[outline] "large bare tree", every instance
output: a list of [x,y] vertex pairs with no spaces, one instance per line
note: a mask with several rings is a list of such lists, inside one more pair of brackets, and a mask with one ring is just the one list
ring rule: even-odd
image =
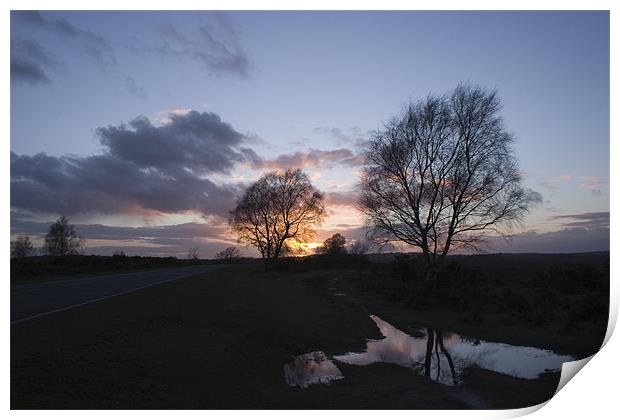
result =
[[399,241],[420,248],[428,266],[436,266],[452,249],[465,246],[479,247],[483,231],[493,230],[500,232],[501,228],[518,222],[527,210],[531,200],[540,196],[536,193],[528,192],[522,187],[519,169],[511,147],[513,136],[506,128],[500,113],[501,102],[496,92],[468,85],[461,85],[446,95],[430,95],[422,100],[410,102],[400,115],[393,118],[380,130],[373,133],[366,155],[366,165],[362,174],[360,206],[369,224],[384,241]]
[[238,202],[236,207],[231,213],[229,224],[238,237],[239,241],[255,247],[259,250],[263,259],[270,261],[279,257],[292,248],[291,243],[305,243],[313,237],[316,227],[321,224],[326,213],[323,201],[323,195],[313,187],[307,175],[300,169],[287,169],[281,172],[276,171],[265,174],[248,188]]

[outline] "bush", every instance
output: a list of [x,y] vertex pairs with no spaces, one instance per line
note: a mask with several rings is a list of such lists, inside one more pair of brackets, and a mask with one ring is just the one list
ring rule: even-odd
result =
[[241,254],[238,248],[233,246],[227,248],[216,254],[215,255],[215,259],[221,260],[226,262],[229,263],[233,262],[241,258]]

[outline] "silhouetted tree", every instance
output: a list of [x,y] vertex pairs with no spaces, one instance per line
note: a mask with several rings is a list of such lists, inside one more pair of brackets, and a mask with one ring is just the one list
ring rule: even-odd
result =
[[479,247],[483,231],[494,230],[519,222],[532,200],[540,200],[540,194],[523,190],[519,169],[511,148],[513,136],[506,128],[500,114],[501,102],[496,92],[461,84],[452,93],[445,95],[430,95],[424,99],[410,103],[399,116],[392,119],[380,130],[373,133],[366,155],[366,165],[362,174],[360,206],[369,224],[383,241],[399,241],[420,248],[428,266],[436,266],[453,248],[465,246]]
[[323,202],[323,195],[313,187],[307,175],[300,169],[287,169],[281,172],[277,171],[265,174],[248,188],[238,202],[236,207],[231,213],[229,223],[233,231],[237,234],[239,241],[256,247],[267,262],[276,259],[285,252],[294,248],[294,242],[303,243],[311,239],[315,233],[315,229],[323,220],[326,213]]
[[337,233],[329,238],[327,238],[319,248],[319,252],[325,254],[336,255],[346,253],[345,245],[346,243],[346,238],[339,233]]
[[237,247],[231,246],[223,250],[216,254],[215,255],[215,259],[222,260],[229,262],[231,262],[241,257],[241,253]]
[[187,254],[187,258],[193,260],[197,260],[200,258],[199,255],[199,248],[197,247],[190,247]]
[[367,253],[370,249],[370,241],[369,241],[365,239],[358,239],[353,242],[349,247],[349,248],[348,252],[353,255],[363,255]]
[[18,236],[15,241],[11,241],[11,258],[20,258],[27,257],[34,254],[34,248],[31,240],[29,236],[25,235],[26,236]]
[[49,231],[45,238],[45,245],[44,247],[47,253],[52,256],[61,256],[79,254],[85,241],[77,235],[74,226],[69,223],[68,219],[64,216],[60,216],[58,220],[50,226]]

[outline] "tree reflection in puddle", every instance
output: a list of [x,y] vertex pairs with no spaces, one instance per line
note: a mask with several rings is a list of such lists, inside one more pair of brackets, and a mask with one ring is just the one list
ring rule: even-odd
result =
[[321,351],[315,351],[298,356],[294,361],[285,365],[284,370],[285,381],[290,386],[298,386],[305,388],[309,385],[320,383],[325,385],[331,381],[341,379],[344,377],[336,365],[332,361],[328,360],[325,354]]
[[374,363],[390,363],[413,369],[415,371],[445,385],[457,385],[464,369],[474,366],[519,378],[534,379],[544,372],[557,371],[564,362],[572,361],[572,357],[556,354],[550,351],[531,347],[516,346],[471,339],[452,333],[443,332],[429,328],[419,330],[420,337],[413,337],[399,330],[375,315],[371,315],[371,319],[375,322],[384,338],[380,340],[369,340],[365,353],[349,353],[334,357],[336,361],[356,365],[368,365]]
[[[337,361],[348,364],[364,366],[376,363],[390,363],[408,368],[437,382],[447,385],[456,385],[460,383],[463,371],[467,368],[476,366],[485,369],[523,379],[537,379],[542,373],[557,371],[562,367],[562,363],[574,360],[569,356],[559,355],[547,350],[535,348],[482,341],[428,328],[417,330],[418,336],[414,337],[399,330],[377,316],[371,315],[384,338],[379,340],[368,339],[366,351],[361,353],[350,353],[332,357]],[[321,351],[315,351],[298,356],[295,360],[284,367],[285,382],[289,385],[305,388],[309,385],[321,383],[325,384],[344,377],[336,365]]]

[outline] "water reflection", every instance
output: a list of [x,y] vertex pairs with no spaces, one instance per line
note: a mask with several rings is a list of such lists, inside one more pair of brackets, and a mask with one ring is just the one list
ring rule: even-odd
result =
[[328,360],[325,354],[321,351],[315,351],[298,356],[294,361],[285,365],[284,370],[285,381],[290,386],[298,386],[305,388],[309,385],[320,383],[325,384],[335,380],[341,379],[344,377],[339,369],[332,361]]
[[558,355],[548,350],[475,340],[452,333],[444,332],[429,328],[417,330],[419,337],[413,337],[397,329],[377,316],[371,315],[371,319],[376,323],[384,339],[368,341],[366,351],[362,353],[349,353],[334,357],[335,360],[349,364],[366,365],[379,362],[396,364],[413,370],[443,384],[454,385],[459,383],[464,369],[474,366],[519,378],[534,379],[546,371],[555,371],[561,368],[562,363],[574,360],[568,356]]

